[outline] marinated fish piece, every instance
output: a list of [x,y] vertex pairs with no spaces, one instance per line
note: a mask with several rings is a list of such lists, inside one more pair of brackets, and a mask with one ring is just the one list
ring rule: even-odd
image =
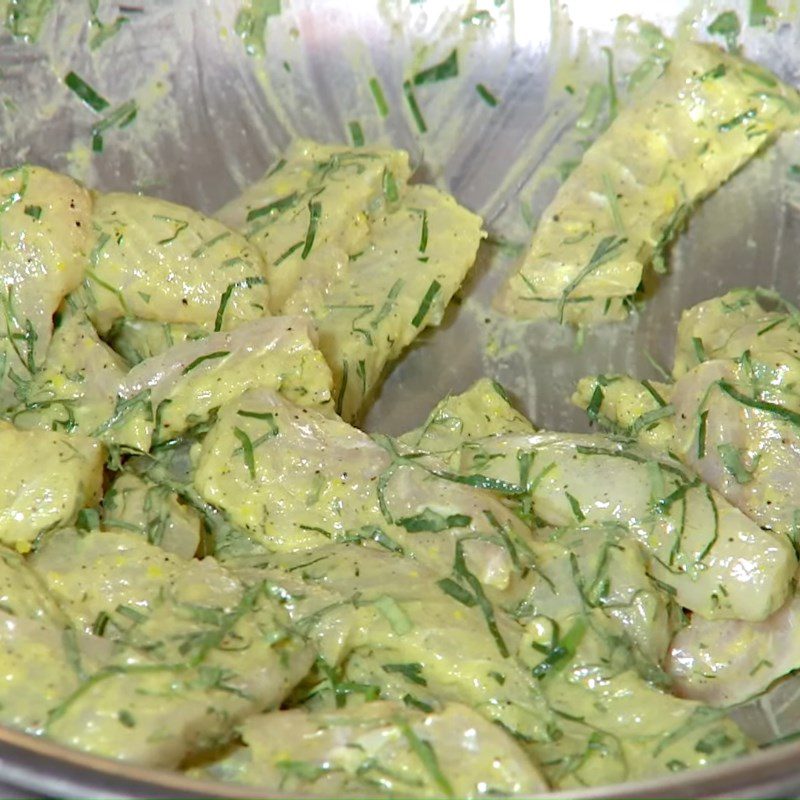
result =
[[694,469],[705,480],[762,527],[796,538],[800,516],[796,496],[800,466],[800,398],[794,391],[800,362],[788,352],[760,354],[736,360],[718,360],[705,362],[688,373],[676,383],[673,395],[677,422],[673,448],[677,455]]
[[127,365],[108,345],[101,341],[88,318],[80,311],[66,311],[54,332],[43,366],[26,386],[23,400],[10,415],[15,425],[23,429],[36,428],[99,436],[109,443],[121,443],[144,450],[150,444],[148,420],[140,414],[128,414],[114,427],[107,425],[117,407],[119,388],[127,371]]
[[741,290],[700,304],[685,313],[680,325],[675,372],[678,378],[672,392],[676,415],[675,452],[699,474],[760,525],[796,538],[800,513],[796,500],[800,462],[800,394],[797,389],[800,378],[800,334],[796,310],[778,301],[775,310],[765,310],[759,301],[768,293]]
[[[800,517],[795,497],[800,466],[800,448],[797,431],[800,424],[800,396],[795,389],[800,379],[799,338],[796,310],[765,290],[736,290],[721,297],[708,300],[685,312],[679,327],[674,372],[676,383],[669,385],[641,382],[625,377],[582,379],[573,400],[587,409],[591,419],[623,433],[676,455],[729,501],[764,528],[795,537]],[[773,310],[764,309],[762,300],[777,307]]]
[[103,497],[101,519],[104,528],[119,529],[139,532],[148,542],[184,559],[191,559],[197,551],[200,543],[202,523],[198,513],[188,506],[179,502],[175,494],[166,487],[160,486],[129,472],[121,472],[106,491]]
[[399,208],[381,216],[371,224],[369,240],[362,253],[352,257],[338,279],[307,306],[318,324],[320,347],[332,369],[337,395],[336,410],[345,420],[355,420],[378,385],[387,364],[397,358],[425,327],[440,324],[447,306],[473,264],[482,235],[480,218],[460,206],[450,197],[429,186],[417,185],[407,188]]
[[[499,402],[496,395],[484,410],[479,409],[484,392],[477,386],[464,396],[470,403],[449,399],[440,404],[423,427],[425,438],[413,433],[405,436],[438,448],[443,441],[451,469],[473,484],[495,491],[524,518],[536,524],[558,527],[613,525],[633,537],[648,554],[650,572],[674,592],[679,603],[710,618],[764,619],[784,602],[790,589],[796,561],[791,545],[781,537],[761,529],[667,455],[659,456],[628,443],[599,435],[538,432],[528,423],[529,434],[524,433],[524,417],[511,418],[510,429],[522,432],[471,437],[471,433],[502,429],[495,419],[489,426],[481,422]],[[442,437],[433,421],[442,417],[445,407],[454,411]],[[764,566],[754,568],[761,558]]]
[[83,675],[76,689],[50,711],[46,732],[55,739],[85,751],[152,766],[175,766],[190,754],[220,746],[232,736],[234,726],[247,715],[277,707],[306,672],[314,657],[313,651],[290,629],[287,615],[261,584],[246,587],[212,558],[186,561],[146,542],[139,534],[113,531],[79,533],[67,529],[50,535],[32,560],[33,567],[78,629],[110,642],[112,654],[106,665]]
[[250,391],[221,409],[216,422],[205,438],[196,463],[195,486],[201,496],[271,550],[292,551],[323,545],[331,541],[369,540],[417,559],[445,576],[451,572],[457,546],[481,583],[505,591],[519,571],[516,547],[524,548],[529,531],[498,500],[482,490],[463,485],[438,462],[426,463],[415,457],[406,458],[386,436],[375,440],[339,419],[290,404],[270,391]]
[[470,442],[497,434],[534,433],[536,429],[531,422],[512,406],[502,386],[492,379],[481,378],[462,394],[447,397],[438,403],[420,428],[402,435],[397,440],[414,450],[427,452],[446,462],[451,469],[458,469],[461,462],[462,448],[468,447]]
[[626,301],[638,291],[645,269],[650,263],[663,270],[663,250],[683,223],[693,206],[716,188],[782,131],[800,125],[800,95],[770,72],[742,58],[705,44],[686,44],[679,46],[665,71],[650,90],[623,108],[604,134],[587,150],[580,165],[572,172],[544,212],[529,251],[521,267],[504,288],[498,302],[506,313],[526,319],[551,318],[564,322],[584,323],[623,318],[627,313]]
[[267,261],[273,313],[310,315],[318,322],[320,347],[333,371],[337,398],[336,409],[348,422],[356,419],[380,381],[386,364],[399,356],[424,327],[439,323],[446,307],[474,261],[482,233],[480,219],[431,186],[405,186],[409,174],[407,153],[397,150],[349,150],[301,140],[294,143],[276,168],[217,213],[220,218],[242,231],[261,248]]
[[558,722],[561,734],[547,741],[531,743],[530,748],[554,788],[566,788],[644,778],[726,761],[750,750],[753,746],[725,714],[692,701],[674,697],[661,688],[667,683],[657,665],[644,663],[627,641],[619,636],[615,622],[604,615],[595,602],[598,596],[586,582],[587,573],[577,569],[565,548],[552,544],[549,553],[540,552],[536,573],[532,574],[533,615],[527,617],[527,628],[518,652],[540,682],[541,689]]
[[20,403],[8,413],[15,425],[23,429],[62,430],[67,433],[95,437],[111,448],[119,447],[145,452],[150,448],[153,425],[153,414],[147,393],[127,397],[120,394],[127,368],[122,359],[101,340],[80,306],[67,303],[63,309],[61,321],[54,331],[43,365],[25,386]]
[[[683,311],[677,330],[677,339],[672,374],[676,381],[697,365],[708,360],[739,357],[746,351],[769,351],[791,346],[798,335],[793,325],[795,310],[782,302],[775,294],[765,290],[736,289],[722,296],[709,299]],[[778,308],[770,312],[762,306],[760,299],[769,299]]]
[[[92,663],[91,648],[85,647],[85,637],[74,630],[66,616],[62,613],[37,576],[18,553],[0,546],[0,685],[0,719],[3,723],[36,735],[44,731],[50,709],[78,687],[80,663]],[[93,648],[96,656],[103,657],[105,642],[99,642],[100,647]]]
[[[563,515],[555,522],[538,513],[538,499],[548,503],[547,494],[538,495],[539,480],[530,473],[533,462],[548,451],[546,446],[538,453],[518,448],[521,437],[535,436],[536,432],[532,424],[511,406],[501,386],[487,379],[481,379],[463,394],[447,398],[437,405],[423,427],[400,438],[418,450],[430,448],[446,458],[449,469],[495,489],[520,517],[540,525],[551,524],[562,525]],[[574,559],[574,567],[595,604],[620,625],[620,631],[653,663],[658,663],[664,655],[678,621],[677,608],[670,598],[648,575],[649,564],[637,542],[631,540],[625,514],[614,516],[624,502],[606,516],[599,505],[597,518],[581,523],[575,520],[572,510],[563,527],[534,531],[534,537],[540,541],[563,541]],[[498,480],[479,474],[494,459],[504,460],[504,469],[513,462],[514,468]],[[494,441],[517,442],[505,453],[494,447]],[[519,614],[536,601],[527,597],[516,609]],[[542,471],[546,475],[555,465]]]
[[708,618],[764,619],[786,601],[797,563],[793,547],[785,537],[761,529],[740,511],[674,461],[666,457],[656,460],[647,452],[603,436],[541,432],[530,436],[493,437],[480,442],[480,449],[466,449],[460,472],[478,482],[494,484],[513,496],[530,494],[530,515],[551,526],[610,524],[623,526],[651,557],[649,568],[653,575],[676,592],[676,601]]
[[103,472],[104,450],[100,442],[86,437],[39,430],[23,431],[6,422],[0,422],[0,542],[23,553],[28,552],[39,535],[48,530],[69,524],[74,521],[81,508],[94,505],[101,495]]
[[292,143],[282,158],[263,177],[218,211],[215,215],[227,225],[242,232],[262,253],[267,262],[272,313],[304,313],[301,306],[286,308],[291,295],[303,295],[309,282],[314,293],[322,293],[338,280],[350,257],[360,252],[367,244],[370,215],[379,214],[385,204],[397,204],[409,176],[408,154],[401,150],[361,148],[357,150],[300,139]]
[[285,791],[341,796],[459,797],[463,798],[538,794],[548,787],[532,762],[508,734],[461,704],[448,704],[440,711],[425,713],[391,702],[379,701],[344,710],[312,713],[297,709],[250,717],[242,724],[241,733],[247,747],[207,769],[208,775],[250,785],[279,788]]
[[87,255],[91,248],[91,224],[92,200],[88,191],[70,178],[33,165],[23,165],[16,168],[0,171],[0,276],[2,283],[0,318],[0,403],[3,409],[15,404],[14,393],[17,382],[29,380],[44,360],[53,327],[53,315],[64,297],[79,285],[82,279]]
[[[667,583],[654,579],[652,567],[646,551],[623,527],[616,528],[610,525],[576,525],[538,533],[539,540],[557,543],[567,551],[574,582],[588,605],[601,611],[614,625],[602,625],[608,634],[626,639],[634,660],[642,671],[661,664],[668,651],[671,638],[683,622],[683,616]],[[539,607],[535,590],[517,608],[517,616]]]
[[794,594],[781,608],[764,621],[752,622],[738,620],[712,621],[694,616],[689,625],[678,632],[673,640],[665,669],[673,680],[674,690],[678,695],[694,699],[715,707],[725,707],[735,705],[763,692],[776,680],[800,667],[800,596]]
[[604,430],[633,439],[657,452],[668,453],[674,434],[674,407],[671,402],[672,385],[645,379],[641,381],[625,375],[600,375],[580,379],[571,400],[575,405],[586,410],[590,421],[597,424]]
[[270,585],[279,587],[295,627],[314,641],[321,653],[333,654],[333,661],[324,660],[304,684],[305,691],[294,696],[293,701],[313,709],[331,709],[362,703],[374,697],[402,701],[411,707],[441,708],[442,703],[459,702],[527,739],[549,740],[556,722],[542,700],[537,682],[515,655],[523,630],[519,624],[465,579],[463,568],[447,579],[415,561],[376,546],[359,546],[353,543],[332,545],[306,552],[260,558],[256,569],[237,569],[235,573],[248,583],[266,579]]
[[326,406],[331,400],[331,372],[316,346],[316,334],[308,319],[301,317],[276,317],[251,321],[230,332],[218,332],[201,339],[174,346],[161,355],[143,361],[129,372],[120,386],[120,396],[128,400],[147,393],[157,418],[158,437],[163,440],[180,434],[190,425],[206,419],[213,410],[251,388],[268,388],[279,391],[300,405]]
[[88,314],[101,334],[105,335],[117,319],[131,316],[158,322],[193,324],[212,330],[227,330],[247,321],[268,315],[269,294],[266,284],[264,264],[258,249],[239,234],[217,221],[187,207],[156,198],[121,193],[95,194],[92,220],[93,236],[90,257],[82,292]]

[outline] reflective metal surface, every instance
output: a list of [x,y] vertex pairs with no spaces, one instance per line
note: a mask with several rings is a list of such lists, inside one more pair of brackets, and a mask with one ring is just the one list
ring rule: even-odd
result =
[[[637,22],[618,23],[622,13],[650,21],[668,33],[708,38],[706,27],[720,10],[733,8],[747,22],[749,2],[707,2],[689,6],[681,0],[571,0],[563,4],[532,0],[283,0],[281,14],[268,18],[264,34],[244,42],[235,29],[244,0],[146,0],[127,4],[100,3],[98,18],[108,26],[120,15],[128,18],[116,34],[92,50],[100,26],[88,24],[88,4],[56,0],[36,43],[0,38],[0,160],[5,167],[25,159],[66,171],[100,189],[137,189],[212,211],[264,171],[294,135],[347,142],[351,123],[358,122],[368,143],[384,142],[409,149],[421,180],[437,182],[482,216],[494,242],[483,245],[475,271],[440,329],[430,333],[393,369],[365,425],[395,433],[418,423],[444,394],[464,389],[484,373],[503,381],[539,426],[555,429],[584,429],[584,417],[566,402],[577,379],[586,373],[624,371],[654,377],[651,359],[668,366],[680,309],[737,285],[773,285],[795,302],[800,294],[796,254],[800,251],[800,185],[787,179],[787,165],[800,161],[800,142],[791,136],[746,168],[699,208],[671,253],[671,273],[659,280],[642,312],[623,325],[598,327],[581,334],[549,324],[507,324],[491,310],[490,299],[538,215],[557,187],[558,164],[578,153],[584,133],[574,127],[591,82],[605,82],[608,66],[602,46],[613,45],[618,88],[624,95],[626,76],[643,58],[643,42]],[[97,760],[0,728],[0,787],[0,793],[78,797],[257,796],[244,789],[196,784],[177,776]],[[785,796],[800,792],[799,744],[777,747],[725,767],[642,784],[572,793],[570,797]],[[778,15],[765,27],[742,30],[745,53],[800,85],[800,39],[796,1],[770,0]],[[139,112],[130,126],[105,130],[102,153],[91,152],[92,128],[101,118],[64,86],[63,77],[73,69],[115,106],[135,99]],[[765,741],[800,728],[796,684],[779,687],[777,705],[756,704],[737,713],[751,733]],[[458,47],[459,73],[455,79],[414,88],[427,131],[421,133],[404,96],[403,83],[418,70],[442,60]],[[370,89],[371,77],[380,82],[388,107],[383,116]],[[491,106],[476,88],[480,83],[498,102]]]

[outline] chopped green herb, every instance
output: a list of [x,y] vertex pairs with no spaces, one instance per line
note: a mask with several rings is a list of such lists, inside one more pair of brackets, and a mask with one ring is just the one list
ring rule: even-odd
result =
[[686,770],[688,767],[686,763],[680,760],[676,759],[672,759],[666,763],[666,766],[669,771],[674,772]]
[[619,198],[608,174],[604,173],[602,177],[603,181],[604,191],[612,217],[613,222],[619,236],[625,236],[625,226],[623,222],[619,205]]
[[343,359],[342,364],[342,376],[338,396],[337,395],[335,410],[337,415],[341,416],[347,389],[349,366],[347,359]]
[[394,633],[400,637],[410,632],[413,628],[413,624],[408,616],[394,599],[387,595],[381,595],[373,604],[389,623]]
[[564,310],[566,303],[574,291],[587,276],[601,265],[611,259],[617,250],[627,242],[626,238],[609,235],[600,241],[589,261],[576,277],[572,279],[563,291],[558,302],[558,322],[563,323]]
[[475,606],[477,602],[471,593],[456,582],[449,578],[445,578],[437,581],[437,586],[444,592],[460,603],[466,606],[471,607]]
[[207,361],[223,358],[229,355],[231,351],[223,350],[215,351],[198,357],[191,362],[183,369],[181,374],[185,375],[190,372],[201,364]]
[[91,508],[84,508],[79,511],[76,520],[75,527],[83,531],[99,530],[100,526],[100,517],[97,509]]
[[150,390],[147,389],[127,398],[118,395],[114,411],[111,417],[95,429],[90,435],[98,437],[109,430],[123,424],[127,416],[140,407],[141,407],[147,420],[152,419],[152,405],[150,399]]
[[64,78],[65,85],[72,91],[91,109],[96,112],[101,112],[110,106],[110,103],[82,78],[73,71],[70,71]]
[[300,240],[292,245],[283,252],[275,261],[273,265],[275,267],[279,266],[283,262],[299,249],[304,246],[304,240]]
[[384,303],[373,320],[371,321],[370,326],[373,330],[377,329],[381,322],[389,315],[396,305],[396,300],[405,283],[402,278],[398,278],[391,288]]
[[396,673],[402,674],[409,681],[418,685],[427,686],[427,681],[422,675],[423,664],[416,662],[412,663],[394,663],[382,665],[383,671],[389,674]]
[[405,81],[403,84],[404,95],[417,128],[420,133],[425,133],[427,130],[427,126],[423,117],[415,96],[412,85],[410,81]]
[[348,122],[348,126],[352,142],[355,147],[362,147],[365,142],[364,134],[361,125],[358,121],[355,120]]
[[377,78],[374,77],[369,80],[369,86],[379,114],[384,119],[390,111],[381,86]]
[[92,26],[96,28],[95,32],[91,36],[89,40],[89,46],[90,50],[95,50],[101,47],[107,41],[114,37],[129,20],[126,16],[118,16],[113,23],[107,24],[102,23],[96,18],[92,20]]
[[721,36],[725,40],[728,50],[733,53],[738,52],[738,37],[741,31],[741,24],[737,14],[732,11],[725,11],[718,15],[707,28],[708,33]]
[[486,104],[493,108],[497,106],[499,102],[496,96],[482,83],[478,83],[475,87],[477,93]]
[[742,484],[747,484],[753,480],[753,473],[757,465],[758,458],[756,458],[752,469],[748,469],[743,462],[740,449],[728,443],[724,443],[717,446],[718,453],[725,469],[733,476],[737,483]]
[[26,205],[24,208],[24,213],[30,217],[37,221],[41,219],[42,211],[42,207],[38,205]]
[[721,748],[725,749],[736,742],[724,731],[719,731],[713,731],[698,741],[694,747],[697,752],[709,755],[714,753],[717,749]]
[[584,617],[578,617],[573,623],[569,631],[561,638],[558,625],[554,623],[553,633],[549,647],[533,643],[534,649],[544,654],[545,658],[531,670],[534,677],[541,679],[548,675],[553,674],[568,664],[574,657],[587,629],[587,624]]
[[606,89],[600,84],[595,83],[590,87],[583,110],[574,125],[580,130],[587,130],[593,127],[598,117],[606,95]]
[[430,743],[419,738],[406,721],[398,718],[396,723],[401,733],[436,785],[448,798],[454,797],[454,792],[450,783],[442,772],[435,752]]
[[646,431],[651,429],[662,419],[672,416],[675,412],[675,408],[671,404],[662,406],[644,413],[637,418],[631,426],[629,430],[630,435],[634,437],[638,435],[641,431]]
[[302,252],[301,253],[301,259],[305,260],[310,253],[312,249],[314,242],[321,213],[321,203],[317,201],[309,201],[309,222]]
[[493,19],[489,11],[483,10],[479,10],[462,18],[462,24],[471,25],[478,27],[482,27],[490,25],[493,21]]
[[422,210],[422,218],[420,238],[418,249],[419,253],[424,254],[427,249],[429,236],[428,219],[427,210]]
[[45,19],[53,7],[53,0],[11,0],[7,5],[5,24],[12,35],[28,42],[36,42],[39,36]]
[[381,528],[377,526],[364,525],[359,531],[360,538],[365,539],[370,539],[390,551],[403,554],[405,550]]
[[267,422],[273,435],[277,435],[279,431],[278,425],[275,421],[275,413],[271,412],[259,412],[243,410],[238,410],[236,415],[246,418],[256,419]]
[[413,82],[415,86],[441,81],[458,76],[458,56],[457,49],[454,48],[448,56],[441,62],[431,67],[418,72],[413,77]]
[[604,397],[604,393],[600,383],[596,383],[589,403],[586,409],[590,422],[595,423],[597,422]]
[[407,693],[403,696],[402,700],[406,706],[422,711],[425,713],[432,713],[434,710],[433,706],[418,699]]
[[136,723],[135,719],[129,710],[120,710],[117,715],[118,720],[124,727],[131,728],[135,727]]
[[441,290],[441,285],[435,278],[431,283],[412,321],[412,326],[419,328],[429,311],[434,300]]
[[119,106],[113,110],[96,124],[92,127],[92,148],[94,152],[102,152],[104,145],[103,135],[106,130],[112,127],[116,127],[122,129],[129,125],[136,119],[138,112],[138,106],[134,100],[129,100]]
[[198,258],[203,255],[218,242],[223,240],[231,235],[231,231],[223,231],[223,232],[200,244],[191,254],[191,258]]
[[214,331],[219,332],[222,328],[224,319],[224,315],[234,290],[242,288],[247,289],[252,288],[253,286],[265,284],[266,280],[260,276],[249,276],[249,277],[233,282],[227,286],[221,297],[220,302],[215,317]]
[[702,82],[711,79],[717,79],[724,76],[726,73],[726,68],[724,64],[720,63],[699,76],[698,80]]
[[249,436],[245,431],[238,427],[234,427],[233,432],[236,437],[240,442],[245,464],[248,470],[251,479],[255,479],[256,475],[256,469],[253,443]]
[[234,25],[235,32],[242,40],[247,54],[254,56],[264,56],[266,51],[265,36],[268,17],[281,14],[281,0],[250,0],[249,5],[244,5],[237,14]]
[[115,609],[115,613],[130,620],[136,624],[139,624],[147,620],[147,616],[141,612],[134,608],[126,605],[120,604]]
[[659,406],[663,407],[667,405],[666,401],[661,395],[653,386],[649,380],[643,379],[641,383],[648,393],[652,396]]
[[91,631],[93,635],[99,636],[103,636],[107,625],[111,618],[107,612],[101,610],[98,614],[93,623]]
[[613,121],[616,117],[618,113],[618,99],[615,80],[614,69],[613,53],[610,47],[605,46],[601,48],[607,60],[607,87],[609,99],[609,121]]
[[463,541],[459,540],[456,545],[453,573],[468,584],[474,596],[475,600],[483,615],[488,628],[494,639],[501,656],[505,659],[509,654],[509,650],[497,626],[493,607],[486,596],[480,581],[467,567],[463,549]]
[[717,127],[720,132],[728,132],[740,125],[746,121],[754,118],[757,114],[757,110],[755,108],[751,108],[718,125]]
[[775,10],[768,4],[767,0],[750,0],[749,20],[749,24],[754,27],[764,26],[768,18],[776,16]]
[[800,414],[778,404],[753,398],[743,394],[725,380],[720,380],[717,384],[722,391],[734,400],[745,406],[769,413],[793,425],[800,426]]
[[461,514],[454,514],[445,516],[429,508],[425,508],[422,512],[410,517],[400,518],[395,522],[409,532],[438,532],[449,529],[466,527],[472,522],[471,517]]
[[578,500],[571,494],[565,491],[565,495],[575,518],[579,523],[585,520],[585,515],[582,511]]
[[160,221],[168,222],[174,224],[175,228],[172,235],[157,241],[157,245],[164,245],[173,242],[189,225],[188,221],[178,219],[163,215],[155,214],[153,218]]
[[246,222],[250,222],[264,216],[272,216],[273,213],[277,215],[294,206],[298,199],[298,192],[293,192],[291,194],[276,200],[264,206],[251,209],[246,216]]
[[392,172],[388,169],[384,169],[382,179],[382,189],[384,197],[388,205],[395,205],[399,200],[399,192],[395,178]]
[[300,781],[312,783],[331,770],[331,766],[327,763],[321,764],[316,764],[310,761],[294,760],[286,760],[276,761],[275,766],[286,776],[291,775],[299,779]]

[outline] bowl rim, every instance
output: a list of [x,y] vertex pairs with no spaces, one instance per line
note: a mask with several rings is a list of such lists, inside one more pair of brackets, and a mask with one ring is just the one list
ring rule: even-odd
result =
[[[147,798],[162,797],[201,798],[306,798],[319,796],[193,778],[178,772],[126,763],[76,750],[55,742],[0,725],[0,775],[9,787],[35,793],[39,796],[71,798]],[[723,764],[652,778],[586,788],[554,791],[541,795],[549,800],[587,800],[610,797],[628,800],[637,798],[758,797],[788,797],[800,787],[800,741],[793,741],[745,755]]]

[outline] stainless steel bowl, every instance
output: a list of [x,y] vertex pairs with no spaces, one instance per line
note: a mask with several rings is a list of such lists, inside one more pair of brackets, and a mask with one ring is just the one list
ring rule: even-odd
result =
[[[530,238],[530,224],[556,190],[558,162],[579,152],[582,132],[575,127],[588,86],[606,75],[605,45],[613,47],[618,83],[644,54],[636,18],[653,22],[667,33],[708,39],[707,25],[722,10],[737,9],[744,28],[740,37],[746,54],[800,85],[800,20],[794,1],[770,0],[778,15],[764,27],[747,27],[749,1],[687,3],[682,0],[569,0],[561,5],[545,0],[282,0],[282,12],[267,19],[263,36],[241,37],[243,0],[133,0],[127,5],[101,2],[97,17],[106,27],[124,15],[117,33],[93,49],[103,28],[89,19],[88,4],[55,0],[35,43],[6,35],[0,39],[0,150],[4,167],[26,159],[63,170],[101,189],[139,190],[212,211],[262,173],[294,135],[348,142],[350,122],[359,122],[368,143],[382,141],[409,149],[421,179],[446,186],[462,203],[483,215],[494,242],[483,246],[474,272],[440,329],[424,337],[393,370],[366,421],[367,428],[395,433],[417,424],[444,394],[465,389],[475,378],[488,373],[505,384],[538,425],[553,429],[585,429],[584,416],[565,402],[579,376],[600,371],[630,371],[642,376],[656,375],[650,359],[668,365],[681,308],[738,285],[770,285],[796,301],[800,293],[796,255],[800,250],[800,185],[787,180],[787,165],[800,161],[800,140],[786,136],[770,153],[752,163],[698,209],[671,254],[671,268],[641,313],[622,325],[598,327],[581,334],[549,324],[509,324],[491,311],[490,298],[514,259],[513,245]],[[13,731],[0,729],[0,793],[6,796],[131,797],[257,797],[247,789],[195,783],[176,774],[145,770],[87,756]],[[723,767],[624,786],[569,793],[571,797],[787,796],[800,792],[800,743],[780,745]],[[736,712],[741,723],[762,742],[800,729],[800,691],[790,680],[769,696]],[[116,106],[134,99],[138,115],[130,125],[105,130],[103,152],[91,152],[92,128],[101,119],[62,83],[72,69]],[[419,69],[442,60],[458,47],[459,77],[415,89],[427,130],[421,134],[404,96],[403,81]],[[383,117],[370,90],[371,77],[381,83],[388,110]],[[476,88],[480,83],[498,102],[491,106]],[[6,16],[14,3],[5,0],[0,7]]]

